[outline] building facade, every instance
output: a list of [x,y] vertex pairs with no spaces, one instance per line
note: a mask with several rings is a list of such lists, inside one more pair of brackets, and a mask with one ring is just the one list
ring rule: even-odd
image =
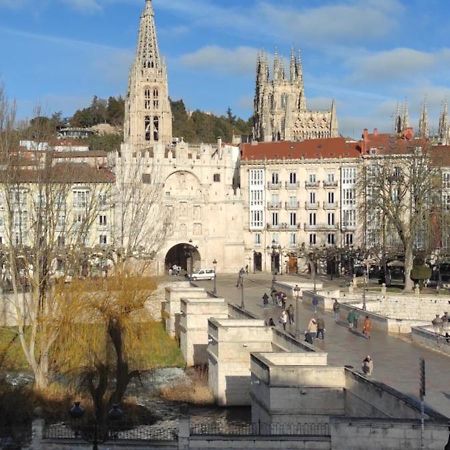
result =
[[337,114],[334,100],[329,111],[311,111],[307,109],[302,65],[300,56],[296,57],[293,51],[290,60],[289,76],[286,73],[283,61],[276,53],[274,60],[272,74],[270,74],[268,58],[263,54],[258,57],[256,76],[256,88],[254,104],[254,139],[261,142],[282,141],[300,141],[306,139],[331,138],[339,136]]
[[338,246],[338,247],[358,245],[357,195],[356,191],[357,173],[361,155],[356,143],[350,143],[341,138],[288,142],[248,144],[242,146],[241,159],[241,186],[243,201],[246,238],[245,247],[246,255],[252,262],[255,271],[297,272],[298,268],[297,258],[302,247]]

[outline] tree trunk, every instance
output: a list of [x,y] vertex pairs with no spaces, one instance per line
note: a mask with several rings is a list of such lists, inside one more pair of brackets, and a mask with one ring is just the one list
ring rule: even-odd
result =
[[414,288],[414,283],[412,279],[411,281],[410,275],[413,268],[414,257],[413,256],[413,246],[412,241],[405,244],[405,262],[404,267],[405,277],[404,292],[412,292]]
[[44,391],[48,387],[49,383],[49,371],[48,356],[42,356],[41,359],[37,365],[34,370],[35,384],[35,389],[38,391]]

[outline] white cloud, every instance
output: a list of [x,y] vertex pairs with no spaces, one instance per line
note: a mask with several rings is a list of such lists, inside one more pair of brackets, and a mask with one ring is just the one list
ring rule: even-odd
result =
[[250,74],[254,72],[258,50],[250,47],[238,47],[234,49],[228,49],[217,46],[206,46],[192,53],[186,54],[180,58],[180,62],[187,67],[196,70],[205,70],[223,73],[239,75],[246,74]]
[[62,0],[63,2],[71,7],[76,10],[85,13],[94,13],[100,11],[102,8],[100,4],[99,4],[97,0]]

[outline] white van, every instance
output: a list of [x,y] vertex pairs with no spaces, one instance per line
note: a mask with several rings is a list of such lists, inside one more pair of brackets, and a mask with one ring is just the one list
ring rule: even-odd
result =
[[213,280],[215,277],[215,273],[214,269],[198,269],[193,272],[190,278],[192,281],[199,280]]

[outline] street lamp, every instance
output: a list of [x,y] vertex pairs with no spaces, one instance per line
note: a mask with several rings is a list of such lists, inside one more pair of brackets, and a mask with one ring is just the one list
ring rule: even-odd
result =
[[213,260],[214,272],[214,281],[213,294],[216,295],[217,295],[217,291],[216,278],[216,272],[217,260],[215,259]]
[[295,285],[294,290],[296,300],[295,313],[296,313],[295,322],[296,338],[299,339],[300,337],[300,316],[299,297],[301,289],[298,285]]
[[275,240],[272,240],[272,244],[271,247],[272,251],[271,255],[272,271],[273,275],[272,282],[272,291],[275,287],[276,279],[276,275],[275,258],[277,254],[277,251],[278,247]]
[[[82,433],[84,428],[80,427],[81,432],[80,434],[83,440],[93,444],[92,450],[98,450],[98,445],[107,441],[109,437],[109,432],[110,430],[108,421],[104,426],[99,422],[99,418],[95,417],[93,424],[89,425],[85,428],[86,432]],[[122,419],[124,413],[119,404],[113,404],[107,415],[107,419],[111,422],[116,422]],[[85,413],[85,409],[80,404],[80,402],[75,402],[69,412],[70,417],[76,421],[81,419]]]

